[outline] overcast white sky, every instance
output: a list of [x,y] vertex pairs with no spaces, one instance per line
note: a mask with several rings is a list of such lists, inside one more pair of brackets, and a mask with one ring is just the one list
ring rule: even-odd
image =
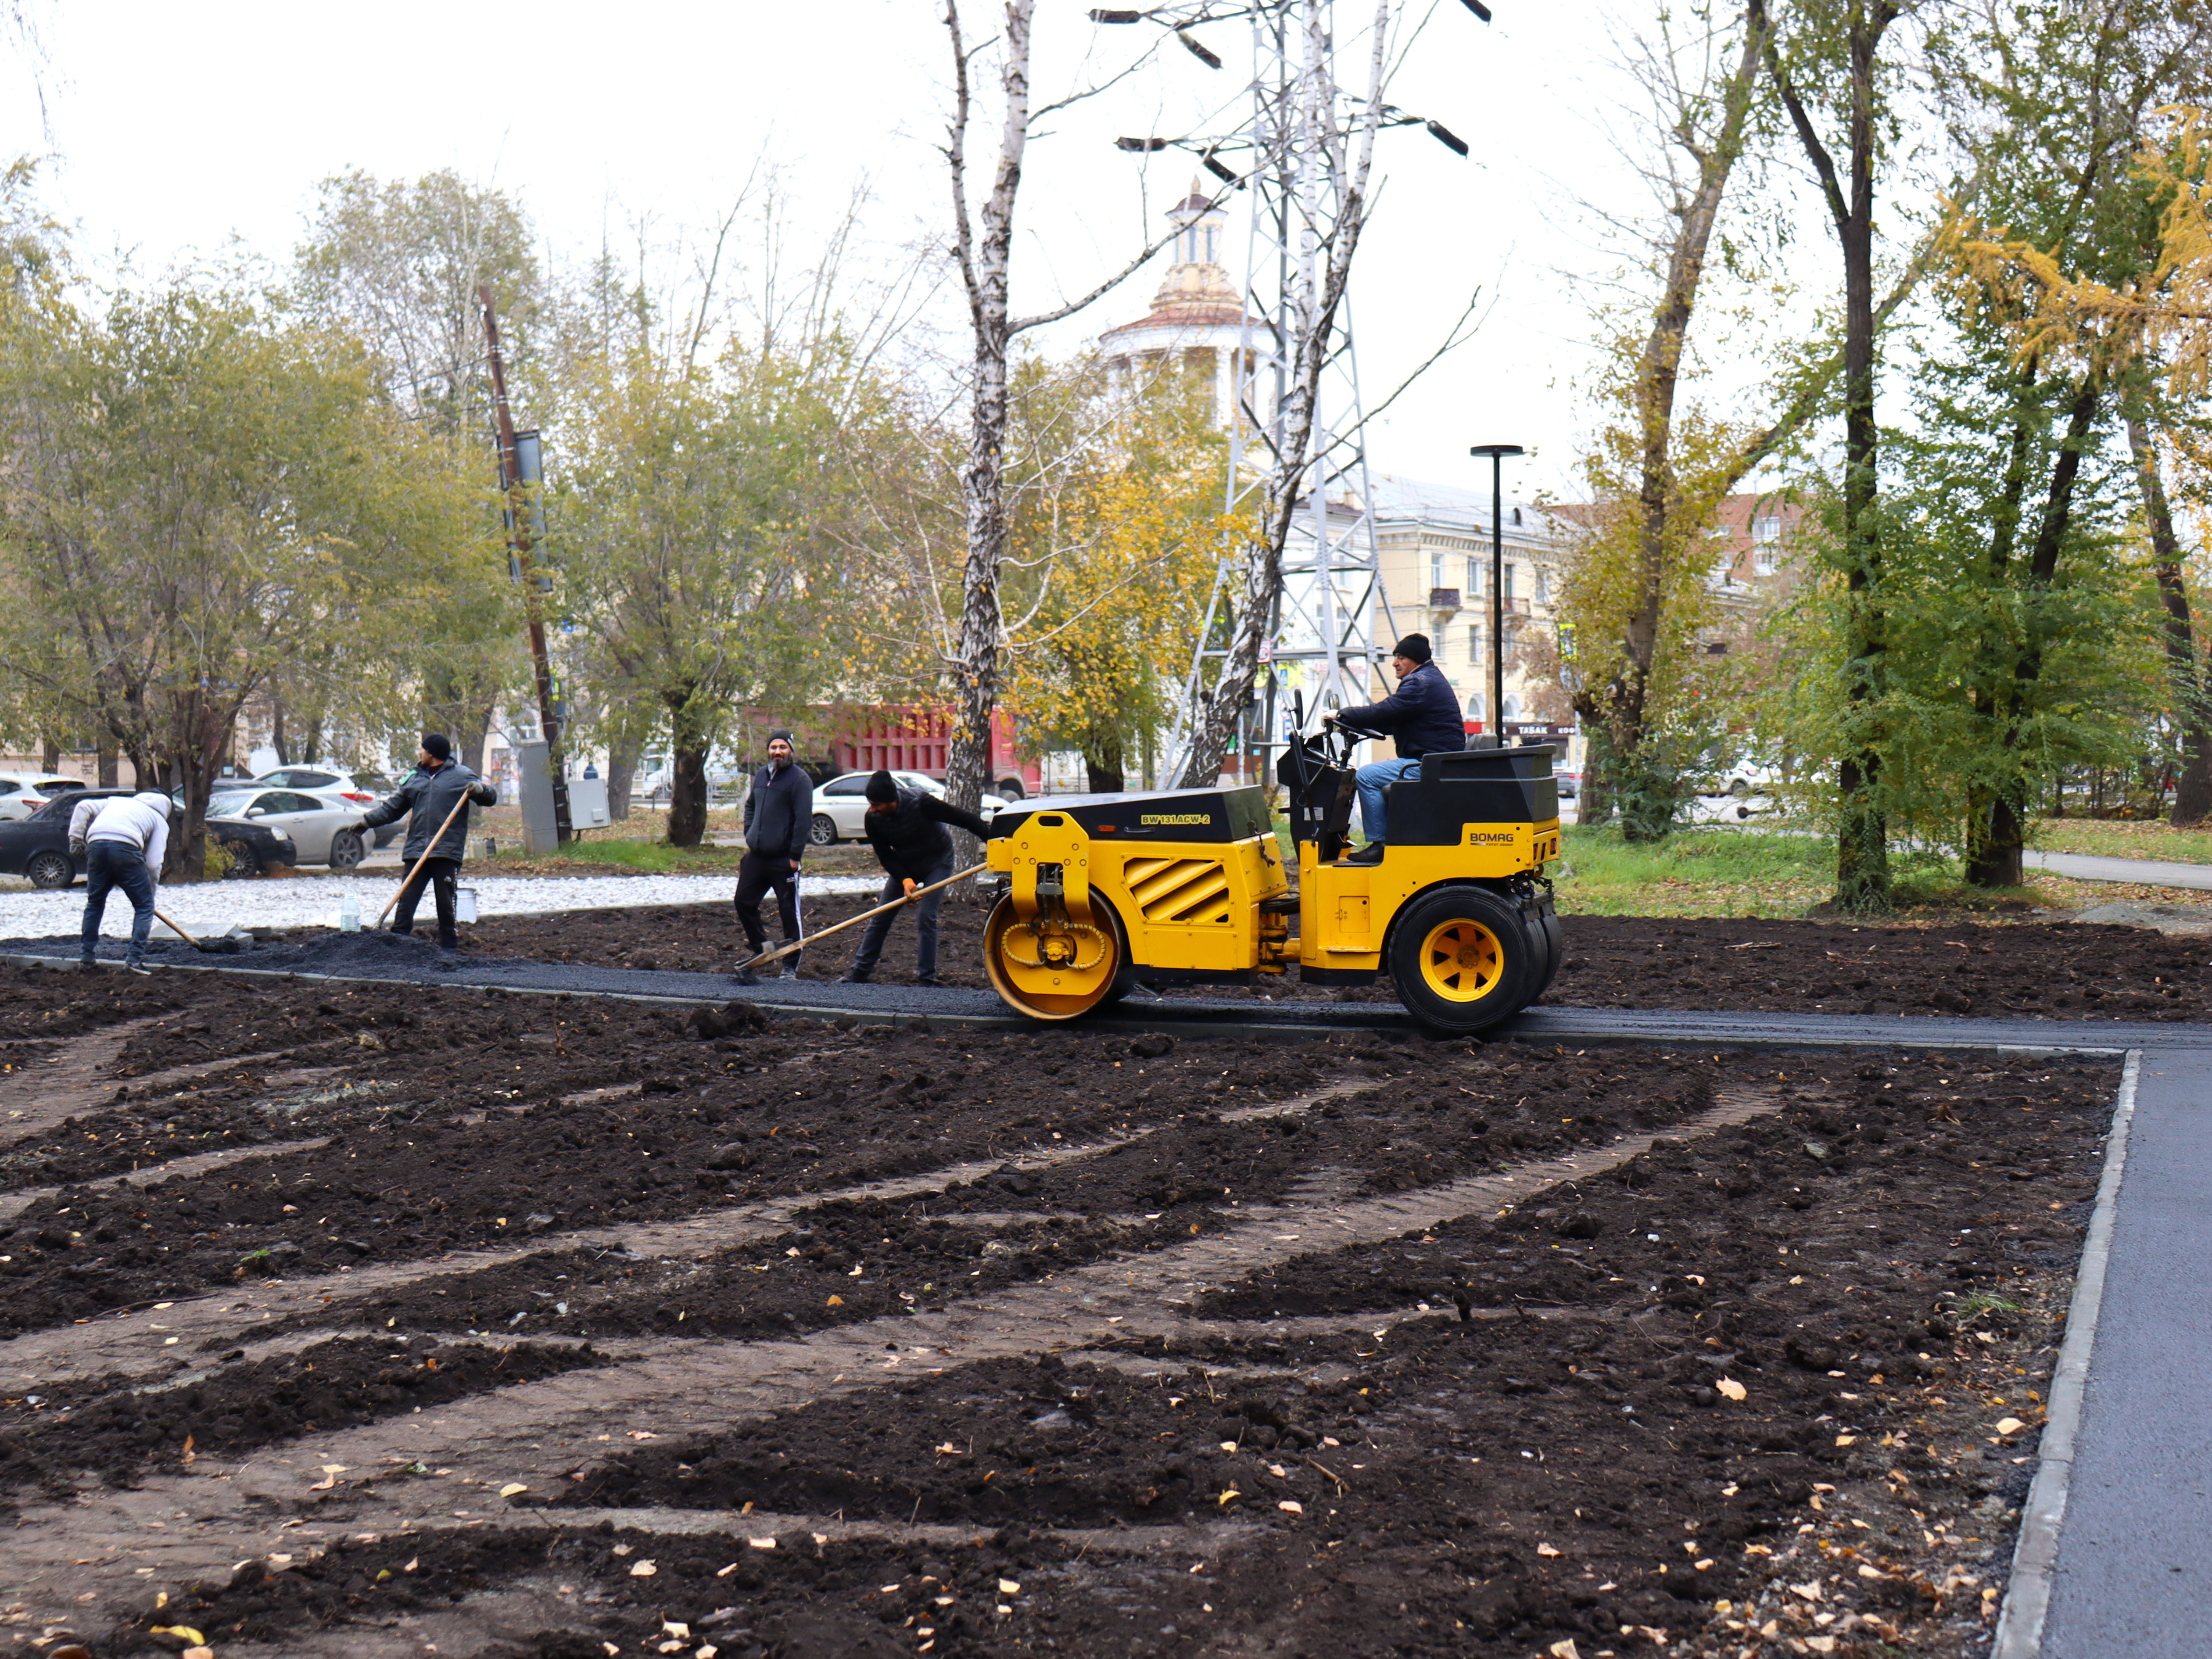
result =
[[[47,196],[95,264],[118,252],[143,270],[222,251],[231,239],[281,262],[299,240],[317,179],[352,166],[389,179],[446,167],[517,196],[550,248],[573,257],[642,210],[670,226],[716,217],[766,153],[781,164],[807,211],[828,217],[864,174],[873,186],[868,254],[887,259],[945,225],[947,191],[932,143],[942,131],[948,64],[938,0],[816,0],[807,4],[541,3],[483,13],[410,0],[342,9],[229,0],[85,0],[36,9],[46,62],[35,80],[18,52],[6,72],[4,150],[52,155]],[[1492,307],[1483,331],[1404,398],[1370,436],[1376,467],[1442,483],[1478,483],[1470,443],[1516,441],[1540,451],[1508,490],[1580,493],[1568,469],[1577,424],[1573,380],[1588,368],[1586,314],[1565,274],[1595,269],[1595,240],[1576,197],[1630,204],[1635,191],[1602,131],[1622,88],[1611,66],[1601,8],[1576,0],[1498,0],[1486,27],[1455,0],[1439,0],[1393,100],[1459,132],[1475,151],[1462,161],[1415,129],[1384,135],[1386,185],[1352,289],[1363,379],[1376,400],[1434,348],[1477,286]],[[1120,132],[1190,131],[1211,108],[1235,109],[1249,64],[1240,25],[1203,32],[1227,67],[1213,73],[1176,48],[1113,97],[1071,111],[1031,152],[1021,216],[1017,303],[1040,307],[1085,286],[1143,242],[1152,215],[1188,183],[1189,159],[1135,160],[1111,146]],[[1092,26],[1085,0],[1040,0],[1038,91],[1072,86],[1086,50],[1111,63],[1152,31]],[[1158,276],[1148,271],[1045,343],[1054,352],[1143,313]],[[969,27],[988,26],[996,8],[969,0]],[[1367,8],[1339,7],[1347,35]]]

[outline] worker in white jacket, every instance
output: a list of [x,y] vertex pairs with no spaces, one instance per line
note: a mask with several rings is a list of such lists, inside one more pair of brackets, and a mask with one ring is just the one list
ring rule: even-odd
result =
[[72,814],[69,836],[71,854],[82,852],[86,860],[87,893],[82,927],[81,961],[88,969],[96,964],[96,948],[107,897],[112,889],[120,887],[134,906],[134,919],[125,966],[133,973],[149,973],[143,958],[155,915],[157,884],[166,852],[172,803],[169,797],[157,791],[143,791],[132,795],[107,797],[78,803]]

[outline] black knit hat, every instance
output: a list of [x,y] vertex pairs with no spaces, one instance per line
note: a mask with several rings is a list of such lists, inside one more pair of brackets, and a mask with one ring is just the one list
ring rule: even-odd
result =
[[788,730],[778,728],[769,732],[767,742],[772,744],[779,740],[789,744],[793,744],[792,735]]
[[894,803],[898,798],[897,785],[888,770],[879,769],[872,774],[866,786],[865,795],[869,801],[882,804]]
[[422,735],[420,745],[423,750],[442,763],[451,759],[452,745],[448,738],[441,733],[426,732]]
[[1426,664],[1431,660],[1432,655],[1431,643],[1427,636],[1419,633],[1412,633],[1401,639],[1394,648],[1393,655],[1420,664]]

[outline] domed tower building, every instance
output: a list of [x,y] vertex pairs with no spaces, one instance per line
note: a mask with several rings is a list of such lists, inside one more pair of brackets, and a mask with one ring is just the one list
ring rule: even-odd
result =
[[[1139,388],[1165,374],[1179,374],[1208,392],[1217,422],[1226,429],[1237,418],[1240,391],[1248,404],[1254,398],[1252,365],[1242,362],[1246,321],[1242,298],[1225,266],[1227,216],[1194,179],[1188,195],[1168,211],[1176,233],[1169,246],[1173,260],[1146,317],[1100,335],[1103,356],[1119,384]],[[1254,357],[1265,356],[1263,337],[1253,339]]]

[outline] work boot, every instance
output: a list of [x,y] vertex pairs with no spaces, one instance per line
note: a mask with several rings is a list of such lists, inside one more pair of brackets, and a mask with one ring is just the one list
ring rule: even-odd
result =
[[1385,851],[1385,844],[1381,842],[1370,842],[1357,851],[1348,854],[1340,861],[1346,864],[1359,865],[1376,865],[1382,863]]
[[872,970],[852,969],[839,977],[837,983],[862,984],[872,982]]
[[134,959],[128,959],[125,964],[127,971],[139,975],[150,975],[152,970],[143,961]]
[[935,973],[918,975],[915,982],[918,987],[937,988],[941,986],[943,982]]

